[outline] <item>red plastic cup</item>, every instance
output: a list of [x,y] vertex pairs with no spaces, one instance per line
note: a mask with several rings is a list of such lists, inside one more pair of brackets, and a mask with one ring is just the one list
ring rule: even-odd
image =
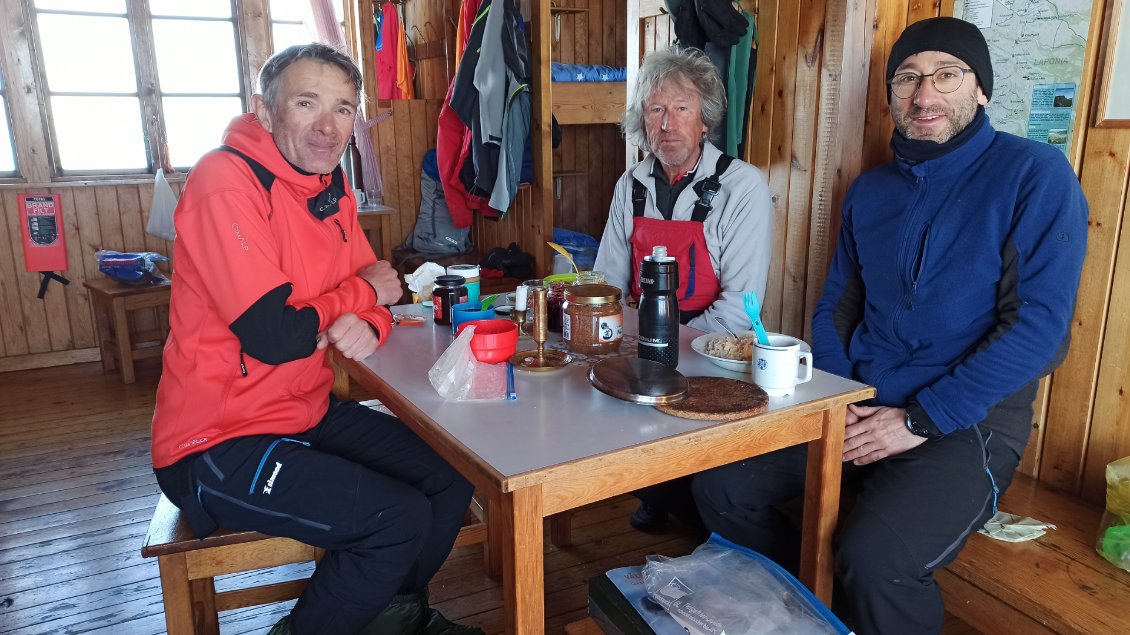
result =
[[475,320],[463,323],[458,328],[457,334],[462,332],[465,328],[471,325],[476,327],[470,343],[471,350],[477,360],[486,363],[496,363],[505,361],[515,354],[518,340],[518,325],[510,320]]

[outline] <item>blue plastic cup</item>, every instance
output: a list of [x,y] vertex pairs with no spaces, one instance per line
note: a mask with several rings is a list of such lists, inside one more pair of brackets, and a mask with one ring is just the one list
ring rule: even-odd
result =
[[483,310],[480,302],[467,302],[452,306],[452,329],[453,335],[457,330],[460,325],[468,321],[479,320],[493,319],[496,317],[493,308]]

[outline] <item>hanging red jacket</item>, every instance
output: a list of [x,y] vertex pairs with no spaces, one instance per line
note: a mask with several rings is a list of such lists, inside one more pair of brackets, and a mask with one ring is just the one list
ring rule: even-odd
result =
[[396,82],[397,78],[397,41],[402,38],[400,26],[395,4],[391,2],[385,2],[383,6],[379,20],[375,46],[375,56],[377,91],[377,98],[381,100],[390,100],[399,98]]

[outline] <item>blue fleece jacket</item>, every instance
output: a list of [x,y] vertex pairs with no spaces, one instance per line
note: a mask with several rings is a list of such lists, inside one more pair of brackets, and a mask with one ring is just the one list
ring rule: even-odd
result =
[[864,173],[852,185],[844,202],[839,243],[812,323],[816,367],[876,386],[879,404],[904,408],[916,402],[943,434],[982,422],[991,407],[1043,375],[1067,339],[1086,245],[1089,211],[1077,178],[1065,157],[1051,146],[995,131],[987,120],[971,139],[947,155],[913,165],[897,160]]

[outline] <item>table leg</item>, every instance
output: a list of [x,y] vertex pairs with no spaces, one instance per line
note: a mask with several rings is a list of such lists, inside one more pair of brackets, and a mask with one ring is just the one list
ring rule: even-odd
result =
[[502,561],[503,545],[503,530],[502,523],[491,522],[491,518],[501,518],[503,513],[499,496],[490,496],[487,501],[487,541],[484,547],[484,565],[489,576],[497,578],[502,575],[503,567]]
[[111,320],[118,351],[118,362],[124,384],[132,384],[135,380],[132,353],[132,344],[124,298],[115,298],[112,302],[112,311]]
[[[501,495],[501,513],[497,515],[502,522],[502,550],[506,627],[506,633],[513,635],[542,634],[545,626],[544,584],[543,505],[542,493],[540,484]],[[493,517],[487,522],[495,522]]]
[[89,300],[93,315],[98,338],[98,342],[103,372],[115,369],[114,356],[110,348],[112,335],[109,324],[109,312],[102,302],[98,300],[94,291],[89,291]]
[[834,569],[834,557],[832,549],[832,538],[838,519],[846,407],[837,407],[823,412],[821,437],[808,443],[807,476],[804,499],[800,579],[826,606],[831,606]]

